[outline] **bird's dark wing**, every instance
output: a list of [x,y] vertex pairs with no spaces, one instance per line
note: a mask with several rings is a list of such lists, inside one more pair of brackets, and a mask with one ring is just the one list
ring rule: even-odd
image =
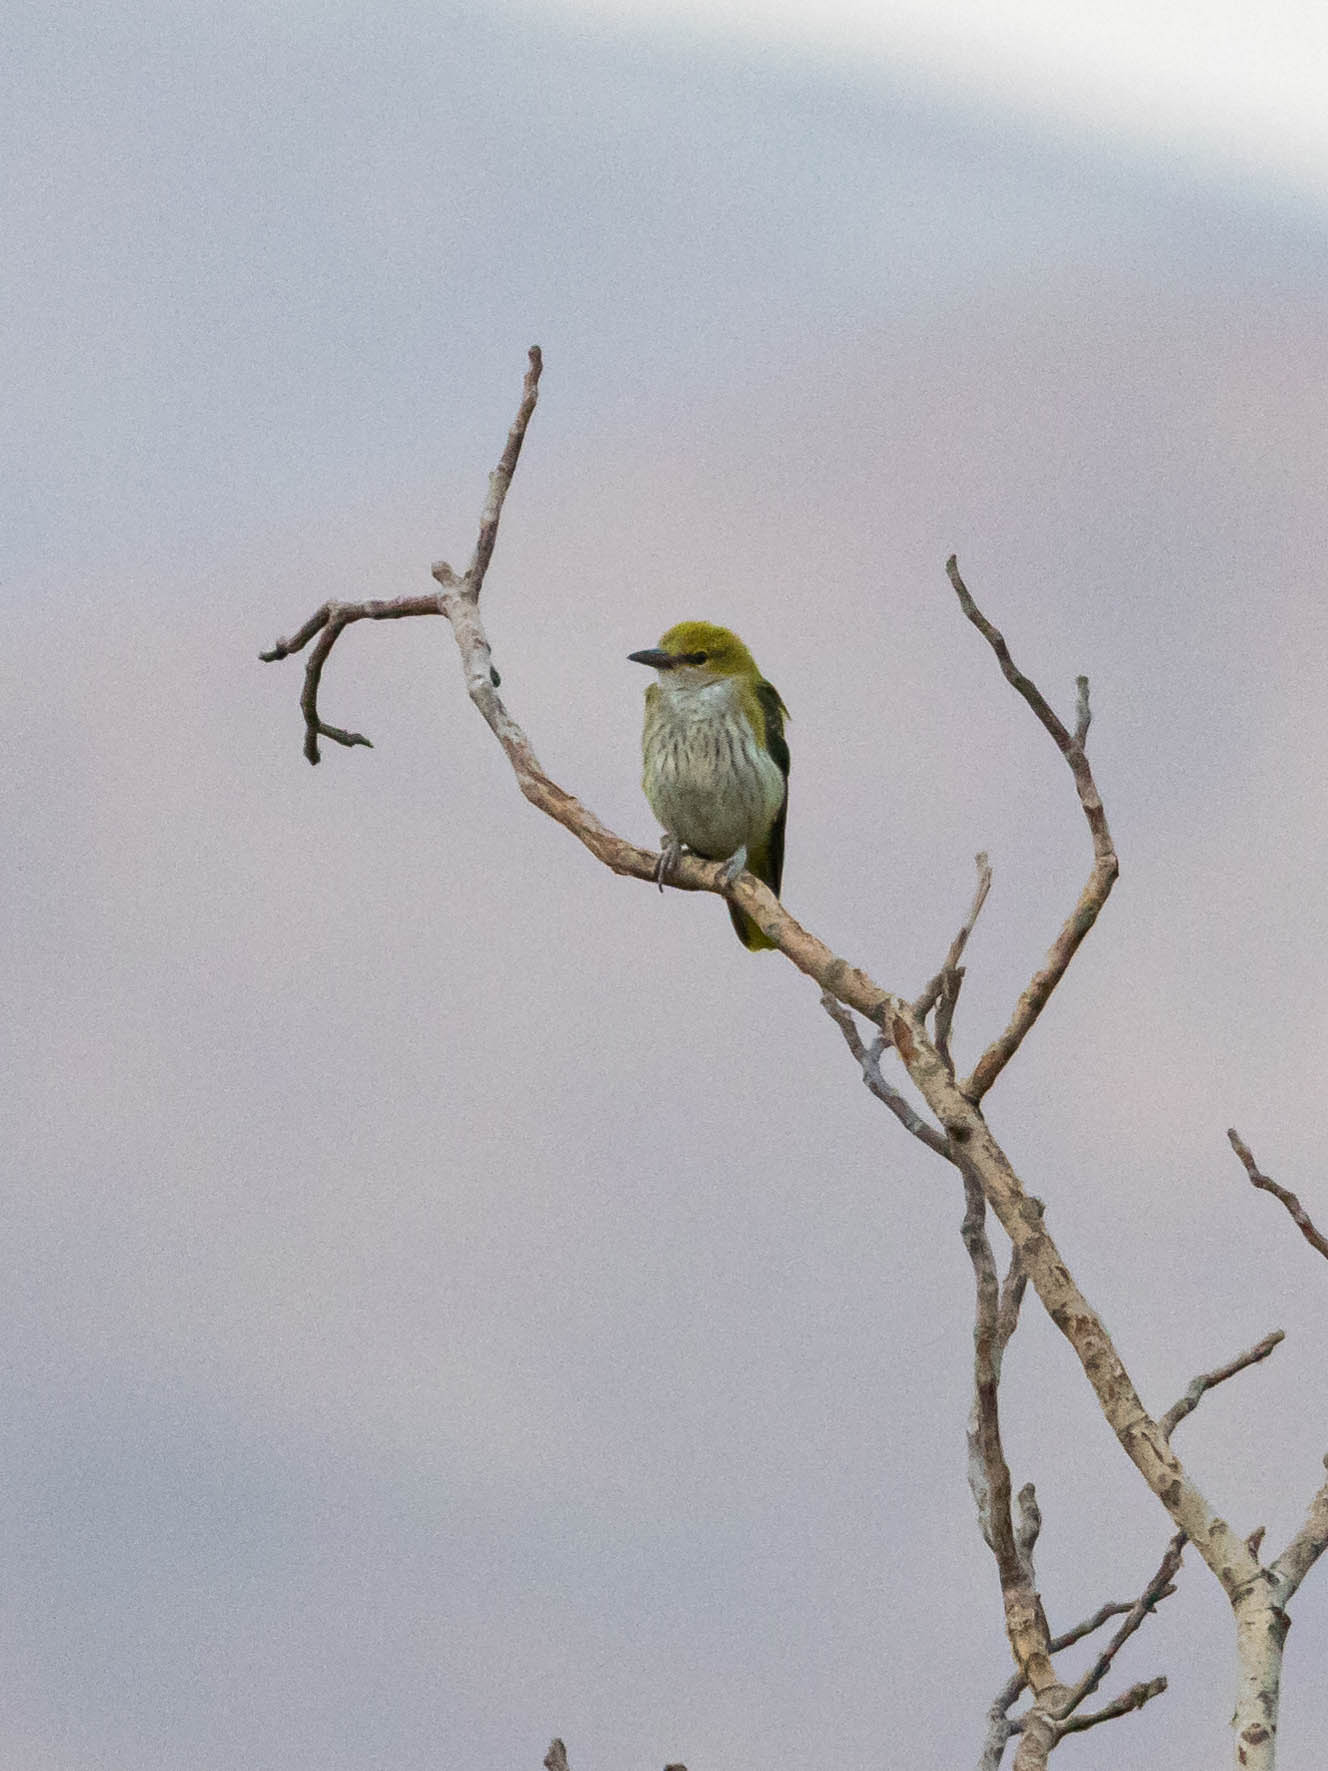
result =
[[784,732],[784,723],[787,711],[777,690],[768,682],[761,680],[756,687],[756,695],[765,723],[765,745],[784,777],[786,784],[784,798],[771,830],[768,842],[766,880],[775,895],[779,895],[783,866],[787,801],[787,782],[790,765],[790,755]]
[[767,748],[787,780],[790,763],[789,752],[784,733],[784,722],[787,717],[787,711],[778,692],[772,684],[763,679],[757,683],[755,693],[765,721],[764,739]]

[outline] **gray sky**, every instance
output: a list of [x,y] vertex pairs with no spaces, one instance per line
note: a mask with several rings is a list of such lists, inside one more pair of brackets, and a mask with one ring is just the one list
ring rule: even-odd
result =
[[[180,6],[29,11],[6,58],[4,647],[7,1272],[3,1293],[4,1771],[533,1768],[559,1731],[578,1771],[967,1765],[1009,1656],[962,1472],[971,1312],[955,1185],[870,1102],[810,988],[776,957],[746,954],[718,904],[616,881],[523,803],[464,695],[442,623],[397,625],[344,639],[325,680],[326,716],[370,732],[377,748],[301,760],[297,668],[255,658],[323,599],[426,589],[432,558],[464,559],[532,340],[549,364],[485,599],[504,687],[550,771],[627,834],[654,833],[637,781],[641,676],[624,655],[691,615],[735,625],[792,709],[789,908],[886,985],[912,991],[933,971],[969,898],[973,851],[990,849],[997,885],[972,949],[959,1046],[969,1057],[1000,1022],[1083,881],[1089,846],[1063,765],[954,607],[942,566],[951,549],[1023,664],[1065,710],[1079,669],[1093,678],[1095,758],[1124,865],[1112,904],[989,1111],[1153,1407],[1276,1325],[1289,1336],[1271,1363],[1208,1400],[1177,1443],[1216,1506],[1284,1541],[1322,1476],[1328,1277],[1273,1202],[1246,1189],[1223,1134],[1234,1120],[1269,1169],[1328,1217],[1316,1115],[1328,996],[1323,929],[1325,209],[1308,180],[1135,132],[1088,105],[1064,131],[1030,100],[884,58],[848,61],[579,12]],[[1056,1628],[1144,1584],[1169,1533],[1034,1307],[1007,1367],[1013,1475],[1040,1486],[1042,1590]],[[1223,1762],[1232,1646],[1217,1588],[1191,1554],[1181,1589],[1121,1664],[1119,1684],[1167,1671],[1168,1696],[1062,1752],[1088,1771]],[[1282,1739],[1288,1767],[1318,1763],[1328,1583],[1320,1571],[1297,1598]]]

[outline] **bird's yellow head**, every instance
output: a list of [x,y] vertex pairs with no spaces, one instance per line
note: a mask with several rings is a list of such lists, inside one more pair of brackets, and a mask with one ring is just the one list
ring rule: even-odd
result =
[[681,670],[709,681],[729,676],[759,682],[760,674],[750,652],[738,636],[728,629],[709,622],[684,621],[670,628],[661,638],[656,648],[631,654],[629,659],[665,671]]

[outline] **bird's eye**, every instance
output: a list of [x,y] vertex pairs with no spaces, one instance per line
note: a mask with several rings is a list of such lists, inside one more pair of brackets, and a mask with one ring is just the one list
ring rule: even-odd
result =
[[705,651],[700,651],[692,655],[693,662],[699,665],[707,661],[708,655]]

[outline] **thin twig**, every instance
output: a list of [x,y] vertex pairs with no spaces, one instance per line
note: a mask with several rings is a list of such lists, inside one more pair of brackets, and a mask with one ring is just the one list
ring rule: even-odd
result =
[[290,639],[279,639],[271,650],[259,654],[260,660],[267,662],[279,661],[303,649],[316,633],[319,637],[307,660],[300,703],[305,722],[304,755],[314,765],[320,761],[318,742],[320,735],[346,746],[372,746],[368,737],[326,724],[319,715],[317,701],[323,668],[334,644],[346,627],[361,619],[379,620],[442,614],[441,599],[435,594],[387,600],[377,599],[356,604],[331,601],[323,605]]
[[1044,1762],[1058,1740],[1068,1733],[1081,1731],[1137,1708],[1167,1688],[1164,1676],[1135,1686],[1102,1709],[1082,1717],[1072,1713],[1096,1689],[1120,1649],[1162,1599],[1176,1592],[1173,1577],[1178,1568],[1186,1538],[1183,1532],[1174,1536],[1156,1572],[1135,1602],[1106,1604],[1077,1627],[1051,1640],[1050,1649],[1054,1655],[1099,1628],[1112,1617],[1124,1615],[1125,1620],[1083,1678],[1057,1702],[1042,1698],[1020,1716],[1010,1718],[1008,1711],[1027,1684],[1021,1673],[1016,1673],[997,1696],[988,1710],[988,1731],[978,1771],[997,1771],[1008,1739],[1023,1732],[1035,1715],[1040,1725],[1038,1742],[1028,1756],[1035,1762]]
[[532,346],[528,353],[528,367],[524,378],[522,399],[498,465],[490,475],[488,496],[482,513],[475,551],[464,578],[468,596],[475,600],[479,597],[493,552],[504,502],[517,464],[528,425],[535,409],[543,363],[540,346]]
[[1027,703],[1060,750],[1071,771],[1092,839],[1094,855],[1093,868],[1075,907],[1050,950],[1047,959],[1024,990],[1004,1032],[989,1045],[961,1089],[973,1102],[979,1102],[1016,1051],[1037,1019],[1105,903],[1119,869],[1102,802],[1083,747],[1090,721],[1087,678],[1077,678],[1077,711],[1075,732],[1071,733],[1053,711],[1035,684],[1015,666],[1004,637],[977,607],[960,574],[953,555],[947,562],[947,571],[964,613],[990,645],[1006,678]]
[[1328,1258],[1328,1241],[1317,1229],[1305,1211],[1297,1195],[1277,1183],[1260,1171],[1251,1152],[1234,1128],[1230,1128],[1227,1135],[1235,1152],[1244,1165],[1252,1185],[1273,1195],[1284,1205],[1304,1237],[1317,1252]]
[[1279,1329],[1271,1332],[1258,1343],[1225,1365],[1195,1377],[1188,1386],[1184,1394],[1159,1420],[1159,1428],[1169,1438],[1179,1423],[1194,1411],[1203,1395],[1210,1389],[1268,1357],[1285,1337],[1285,1332]]
[[[301,705],[305,721],[304,754],[312,765],[320,761],[319,738],[327,738],[345,746],[373,746],[366,736],[325,723],[318,712],[318,696],[323,668],[335,643],[346,627],[361,619],[397,619],[415,616],[449,614],[448,597],[454,593],[472,605],[476,604],[494,549],[503,505],[535,405],[543,361],[538,345],[529,350],[522,399],[498,465],[490,475],[488,496],[482,513],[474,555],[464,577],[459,578],[445,562],[437,562],[432,571],[442,593],[354,603],[330,602],[322,606],[290,639],[279,640],[271,650],[259,654],[262,661],[278,661],[302,649],[316,633],[320,636],[306,663]],[[497,673],[485,657],[491,686],[497,687]]]
[[865,1085],[896,1117],[912,1135],[936,1153],[951,1161],[953,1156],[945,1136],[922,1119],[903,1095],[885,1080],[880,1068],[880,1050],[867,1048],[863,1043],[852,1012],[827,991],[821,995],[821,1006],[839,1028],[851,1053],[859,1065]]
[[973,900],[964,922],[951,944],[941,967],[913,1005],[915,1013],[924,1021],[940,998],[947,975],[957,967],[988,895],[992,881],[992,871],[987,854],[981,851],[975,858],[978,872],[978,881]]
[[1129,1612],[1137,1601],[1106,1602],[1093,1614],[1069,1630],[1053,1638],[1052,1645],[1053,1652],[1060,1652],[1077,1643],[1100,1628],[1112,1618]]
[[[1051,1654],[1057,1655],[1097,1631],[1113,1618],[1130,1613],[1138,1603],[1138,1599],[1104,1603],[1090,1616],[1068,1630],[1053,1637],[1050,1643]],[[989,1710],[989,1726],[1005,1718],[1008,1711],[1027,1686],[1022,1672],[1016,1670],[994,1699]],[[1159,1600],[1172,1595],[1176,1589],[1173,1584],[1166,1587],[1159,1596]],[[1004,1740],[1018,1728],[1006,1729]],[[987,1766],[987,1757],[985,1753],[981,1765]]]
[[1083,1731],[1136,1710],[1168,1688],[1166,1676],[1159,1676],[1151,1680],[1135,1685],[1101,1709],[1084,1715],[1070,1717],[1061,1724],[1059,1732],[1063,1735]]
[[1120,1649],[1141,1626],[1162,1598],[1174,1590],[1173,1579],[1180,1567],[1187,1538],[1184,1532],[1179,1532],[1171,1540],[1157,1570],[1112,1637],[1085,1674],[1074,1686],[1059,1713],[1062,1719],[1071,1715],[1085,1699],[1096,1691]]

